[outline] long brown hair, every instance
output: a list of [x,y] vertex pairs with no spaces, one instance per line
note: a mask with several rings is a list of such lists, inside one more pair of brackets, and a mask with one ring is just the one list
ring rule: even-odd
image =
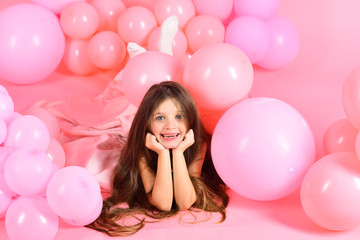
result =
[[198,209],[209,212],[217,212],[221,214],[221,218],[220,222],[224,221],[226,217],[225,209],[229,200],[225,186],[216,172],[211,159],[210,150],[210,137],[204,130],[200,120],[196,105],[191,95],[181,84],[170,81],[164,81],[151,87],[146,94],[143,99],[134,118],[126,143],[122,151],[118,164],[114,170],[112,182],[112,193],[103,203],[103,208],[99,217],[86,227],[92,228],[105,233],[110,236],[124,236],[133,234],[142,228],[148,220],[149,217],[155,220],[160,220],[174,215],[179,211],[178,207],[174,204],[171,210],[166,212],[159,210],[150,203],[146,195],[139,171],[139,159],[144,156],[149,167],[156,173],[157,165],[157,154],[145,147],[145,136],[150,130],[151,116],[158,106],[167,99],[174,99],[179,105],[183,113],[189,129],[193,129],[196,142],[183,153],[188,167],[201,150],[203,144],[207,144],[207,152],[199,179],[191,176],[191,180],[194,186],[197,195],[197,199],[190,210]]

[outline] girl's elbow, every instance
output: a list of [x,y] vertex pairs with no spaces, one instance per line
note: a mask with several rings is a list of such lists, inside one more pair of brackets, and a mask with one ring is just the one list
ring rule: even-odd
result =
[[185,211],[191,208],[196,201],[196,197],[193,198],[188,201],[180,203],[177,204],[180,211]]

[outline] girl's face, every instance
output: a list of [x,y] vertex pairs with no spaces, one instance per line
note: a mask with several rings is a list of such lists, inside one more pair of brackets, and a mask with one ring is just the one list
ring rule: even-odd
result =
[[161,143],[163,147],[167,149],[171,149],[176,148],[183,139],[187,131],[187,125],[185,120],[184,115],[179,106],[173,99],[167,99],[158,106],[151,117],[151,131],[155,136],[157,140]]

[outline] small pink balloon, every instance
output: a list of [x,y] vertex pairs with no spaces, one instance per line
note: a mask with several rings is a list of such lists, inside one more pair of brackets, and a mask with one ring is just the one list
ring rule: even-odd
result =
[[190,20],[186,26],[185,30],[186,36],[188,40],[189,47],[194,53],[202,47],[207,45],[219,43],[223,43],[225,35],[225,28],[223,24],[220,19],[214,16],[208,15],[197,15]]
[[14,112],[14,103],[12,99],[5,89],[5,91],[0,91],[0,119],[7,121],[12,115]]
[[324,135],[323,140],[323,146],[325,154],[328,154],[336,152],[349,151],[355,151],[355,141],[358,131],[351,123],[347,118],[345,118],[334,122],[329,126]]
[[88,52],[89,39],[84,40],[80,40],[69,38],[66,41],[66,43],[65,50],[63,60],[67,68],[73,73],[79,75],[87,75],[91,74],[95,72],[97,68],[93,62],[91,61]]
[[67,219],[82,219],[90,214],[98,204],[99,195],[101,195],[99,183],[98,182],[94,175],[84,168],[76,166],[70,166],[61,169],[54,174],[49,183],[47,189],[46,196],[51,209],[61,217]]
[[263,68],[268,69],[277,69],[283,67],[293,61],[297,55],[299,51],[300,45],[300,36],[299,32],[296,27],[292,22],[285,18],[278,16],[274,16],[266,21],[269,27],[270,31],[270,44],[267,53],[263,59],[255,64]]
[[154,13],[159,24],[161,25],[163,21],[169,17],[174,15],[177,16],[179,23],[179,28],[181,29],[185,27],[189,20],[195,16],[195,7],[192,1],[193,0],[174,0],[170,1],[166,0],[156,0],[154,4]]
[[11,147],[4,147],[0,146],[0,172],[4,170],[5,163],[10,154],[15,150]]
[[354,69],[353,70],[347,78],[343,86],[342,91],[342,104],[346,115],[350,122],[358,129],[360,128],[360,95],[358,94],[360,91],[360,67],[358,67]]
[[360,223],[360,162],[353,152],[336,152],[323,157],[314,164],[307,172],[302,182],[300,194],[302,206],[306,214],[313,222],[326,229],[339,231],[349,229],[356,226]]
[[50,135],[50,137],[57,138],[60,132],[60,129],[59,122],[56,117],[56,116],[51,113],[51,112],[44,108],[38,107],[34,107],[27,109],[24,113],[24,115],[31,115],[36,117],[40,120],[45,124]]
[[45,152],[51,161],[60,169],[64,167],[66,162],[66,157],[65,152],[62,146],[58,141],[53,138],[50,138],[49,146],[48,147]]
[[121,12],[125,11],[126,9],[125,5],[124,4],[121,0],[95,0],[91,2],[91,5],[93,5],[97,11],[99,16],[99,24],[98,31],[107,31],[105,30],[117,32],[117,20]]
[[184,85],[191,93],[197,103],[202,107],[209,110],[224,110],[235,104],[248,95],[253,83],[253,70],[252,65],[248,57],[238,48],[232,45],[224,43],[206,45],[194,53],[185,66],[183,79]]
[[153,13],[148,9],[144,7],[138,6],[134,6],[128,8],[124,11],[120,13],[117,23],[117,29],[119,34],[123,40],[127,43],[131,42],[136,43],[140,45],[144,45],[147,41],[150,34],[157,26],[157,22],[155,17]]
[[233,8],[233,0],[212,0],[211,3],[207,0],[193,0],[194,5],[196,10],[197,15],[210,15],[215,17],[223,21],[227,20],[230,16],[232,12]]
[[59,221],[58,217],[50,208],[47,203],[46,199],[40,196],[28,197],[21,196],[15,201],[14,201],[8,209],[5,219],[5,228],[8,235],[11,239],[16,240],[21,240],[25,239],[32,240],[43,240],[54,239],[57,233],[59,225]]
[[36,3],[52,11],[56,14],[60,14],[67,5],[74,2],[84,2],[87,0],[32,0],[32,2]]
[[234,9],[236,16],[241,16],[245,15],[257,17],[265,19],[272,17],[275,13],[278,8],[280,0],[234,0]]
[[[178,31],[175,36],[172,43],[172,52],[174,57],[178,59],[185,54],[186,51],[188,46],[187,43],[187,39],[185,35],[182,30],[178,30]],[[159,45],[159,41],[161,33],[161,27],[156,27],[151,33],[148,39],[147,46],[147,50],[152,51],[159,51],[160,49]]]
[[290,194],[300,187],[303,178],[315,159],[315,142],[313,134],[307,122],[298,111],[286,103],[276,99],[268,98],[250,98],[242,101],[229,108],[219,120],[214,131],[211,144],[211,151],[215,167],[219,175],[229,188],[244,197],[255,200],[268,201],[279,199]]
[[29,147],[40,151],[44,151],[48,147],[50,136],[47,127],[44,122],[37,117],[30,115],[26,115],[16,118],[8,127],[8,132],[6,140],[5,138],[4,146],[16,148]]
[[99,16],[94,6],[86,2],[74,2],[67,5],[61,13],[60,19],[60,23],[65,34],[75,39],[85,39],[90,37],[97,31],[99,24]]
[[177,59],[167,54],[156,51],[148,51],[138,55],[130,59],[123,70],[121,84],[125,94],[129,101],[136,106],[139,106],[142,99],[149,88],[154,84],[164,81],[173,81],[180,82],[182,79],[183,67]]
[[32,196],[38,194],[45,189],[51,177],[53,172],[53,168],[52,163],[49,158],[44,152],[31,149],[32,148],[22,148],[14,151],[7,159],[4,168],[4,175],[7,183],[10,189],[20,195],[27,196]]
[[234,19],[229,23],[226,29],[225,38],[225,42],[233,45],[239,48],[248,56],[250,60],[253,64],[260,61],[264,59],[269,49],[270,44],[271,34],[270,29],[267,23],[263,20],[259,18],[250,16],[242,16]]
[[93,64],[102,69],[113,69],[120,66],[125,58],[126,52],[126,48],[125,44],[118,34],[114,32],[110,31],[103,31],[97,33],[90,39],[88,47],[88,54]]
[[57,17],[54,13],[47,9],[36,4],[23,3],[13,5],[4,9],[0,13],[0,30],[1,34],[0,43],[0,77],[10,82],[20,84],[28,84],[37,82],[46,78],[55,71],[62,59],[64,52],[65,42],[65,38]]

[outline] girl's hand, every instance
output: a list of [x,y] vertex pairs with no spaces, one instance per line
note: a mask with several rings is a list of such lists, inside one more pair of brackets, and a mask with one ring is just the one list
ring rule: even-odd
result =
[[147,133],[146,137],[146,141],[145,143],[147,148],[153,151],[154,151],[159,154],[163,151],[166,150],[162,145],[156,138],[155,135],[151,134],[152,133]]
[[174,150],[176,151],[183,152],[189,147],[194,144],[195,140],[194,135],[194,133],[192,129],[191,129],[185,134],[184,138]]

